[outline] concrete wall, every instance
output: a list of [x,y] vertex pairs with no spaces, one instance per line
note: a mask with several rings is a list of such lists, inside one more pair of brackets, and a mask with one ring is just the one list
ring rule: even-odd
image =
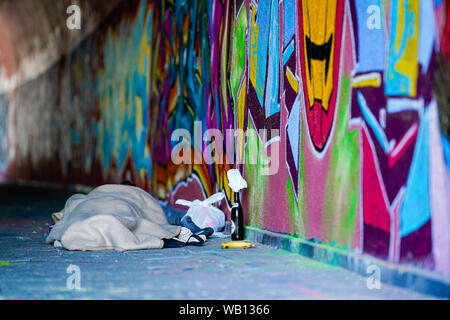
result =
[[[412,264],[449,275],[450,142],[440,127],[441,119],[433,90],[436,61],[444,35],[448,12],[443,1],[332,0],[323,2],[284,0],[236,1],[127,1],[119,5],[95,31],[45,72],[0,95],[0,174],[5,179],[33,179],[96,185],[130,179],[159,197],[163,202],[173,204],[177,198],[193,199],[224,190],[228,198],[221,206],[226,211],[233,205],[226,175],[228,168],[240,167],[250,186],[243,194],[247,224],[320,242],[354,252],[362,252],[391,262]],[[179,140],[171,141],[172,133],[181,127],[191,135],[183,144],[184,152],[193,151],[187,158],[214,153],[214,157],[233,160],[207,164],[207,156],[194,164],[174,164],[171,155],[178,152]],[[224,142],[198,139],[198,129],[216,129],[225,136]],[[243,129],[237,136],[226,136],[226,129]]]

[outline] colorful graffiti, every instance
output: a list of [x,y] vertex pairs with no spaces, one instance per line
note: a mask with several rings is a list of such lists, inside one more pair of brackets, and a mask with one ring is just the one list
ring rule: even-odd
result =
[[[355,46],[362,49],[356,51],[356,67],[353,74],[352,111],[351,123],[356,119],[361,130],[362,148],[362,187],[364,251],[395,261],[414,258],[427,259],[432,251],[431,222],[430,191],[429,187],[430,167],[429,114],[436,106],[429,87],[434,41],[436,33],[434,22],[434,11],[432,2],[408,1],[410,2],[392,1],[389,15],[383,14],[384,22],[390,26],[390,34],[385,33],[385,29],[369,30],[364,22],[360,23],[368,5],[381,5],[380,1],[355,1],[350,4],[352,14],[355,39]],[[389,45],[387,57],[384,48],[387,41]],[[363,51],[371,47],[370,54]],[[421,195],[430,195],[424,199]]]
[[[410,263],[442,273],[450,273],[449,238],[450,173],[448,157],[448,142],[439,129],[439,113],[433,91],[433,76],[436,58],[442,44],[446,7],[444,1],[393,0],[346,0],[330,1],[290,0],[220,0],[214,1],[188,0],[140,1],[125,2],[60,64],[60,73],[68,85],[69,98],[60,99],[58,120],[65,132],[60,139],[65,151],[58,158],[65,181],[97,184],[129,179],[155,194],[162,202],[173,204],[177,198],[202,198],[223,190],[228,197],[221,207],[227,211],[233,203],[225,172],[230,168],[240,168],[250,184],[242,199],[246,210],[248,224],[375,256],[396,263]],[[175,164],[172,157],[180,140],[184,145],[182,157],[191,158],[190,163]],[[270,163],[277,163],[276,170],[265,176],[260,171]],[[173,139],[173,132],[183,128],[190,138]],[[218,136],[203,136],[207,129],[214,129]],[[212,163],[202,161],[208,156],[220,161]],[[227,135],[227,129],[234,129],[235,135]],[[4,162],[0,152],[0,172]],[[69,174],[75,168],[78,175]]]
[[5,96],[0,94],[0,181],[1,181],[5,172],[7,168],[8,162],[8,157],[9,157],[7,136],[8,130],[8,110],[7,106],[8,106]]
[[[203,132],[207,129],[218,129],[225,137],[224,146],[228,145],[225,129],[233,128],[234,124],[233,110],[230,99],[228,82],[219,80],[226,78],[229,72],[227,61],[229,55],[231,20],[231,5],[229,1],[215,1],[214,3],[202,1],[194,1],[190,3],[182,1],[164,2],[156,9],[161,13],[160,32],[156,37],[156,42],[164,44],[154,53],[159,57],[153,67],[156,68],[154,75],[161,84],[156,90],[157,126],[165,131],[165,139],[158,139],[152,147],[156,157],[155,191],[161,199],[174,196],[169,194],[179,184],[189,184],[188,180],[194,175],[206,197],[218,190],[225,190],[230,200],[231,194],[226,182],[226,168],[233,164],[234,159],[227,159],[225,146],[220,156],[224,161],[207,166],[201,158],[208,142],[201,138],[200,144],[194,145],[194,135],[199,134],[203,137]],[[191,141],[187,142],[192,149],[194,157],[192,164],[185,164],[181,166],[174,166],[171,160],[171,147],[175,142],[170,142],[171,132],[182,127],[193,133]],[[201,132],[194,133],[194,121],[202,121]]]
[[342,37],[344,17],[344,9],[345,1],[324,1],[320,2],[303,0],[299,4],[298,22],[299,50],[301,60],[303,85],[308,128],[312,142],[315,148],[320,151],[324,149],[332,128],[336,106],[339,82]]

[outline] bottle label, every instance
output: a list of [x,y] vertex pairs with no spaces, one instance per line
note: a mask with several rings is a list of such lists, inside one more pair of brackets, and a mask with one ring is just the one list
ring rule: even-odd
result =
[[234,233],[236,229],[236,227],[234,221],[231,221],[231,234],[235,234]]
[[232,207],[233,208],[238,208],[239,206],[239,202],[238,204],[237,202],[233,204]]

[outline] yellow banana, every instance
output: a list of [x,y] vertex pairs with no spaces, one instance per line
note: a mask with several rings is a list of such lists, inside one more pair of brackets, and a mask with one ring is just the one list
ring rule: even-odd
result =
[[231,241],[227,242],[223,242],[221,245],[221,248],[224,249],[245,249],[249,248],[254,247],[254,244],[248,241]]

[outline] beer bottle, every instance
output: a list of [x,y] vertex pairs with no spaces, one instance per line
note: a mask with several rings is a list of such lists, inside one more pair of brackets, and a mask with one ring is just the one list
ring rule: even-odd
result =
[[232,207],[231,214],[231,239],[234,241],[240,240],[244,240],[244,223],[243,212],[240,201],[240,197],[239,192],[234,192],[234,203]]

